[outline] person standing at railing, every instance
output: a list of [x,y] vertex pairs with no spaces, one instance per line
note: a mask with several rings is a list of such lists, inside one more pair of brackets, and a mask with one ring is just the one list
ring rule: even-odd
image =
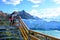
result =
[[12,24],[12,19],[13,21],[12,16],[13,15],[10,15],[9,17],[10,27]]
[[11,27],[13,25],[16,18],[18,14],[16,11],[12,13],[9,18],[10,22]]

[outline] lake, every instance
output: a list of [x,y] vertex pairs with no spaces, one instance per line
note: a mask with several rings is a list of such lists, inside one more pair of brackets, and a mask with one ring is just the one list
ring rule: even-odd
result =
[[48,30],[50,31],[46,30],[48,31],[40,30],[32,30],[36,32],[37,32],[48,35],[49,36],[50,36],[60,39],[60,31],[56,30]]

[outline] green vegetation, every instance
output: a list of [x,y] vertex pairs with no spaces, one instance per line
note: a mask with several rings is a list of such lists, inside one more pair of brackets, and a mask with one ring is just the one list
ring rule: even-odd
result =
[[[9,29],[11,28],[9,28],[10,26],[9,27],[10,23],[8,19],[8,15],[6,18],[2,15],[0,17],[0,27],[5,26],[3,27],[8,27],[5,29],[1,28],[0,31],[1,31],[0,34],[1,35],[3,36],[0,36],[0,38],[4,38],[2,39],[7,38],[4,40],[19,40],[20,38],[21,37],[17,34],[20,34],[16,32],[18,32],[18,29],[16,28]],[[12,25],[12,27],[13,27],[13,26]]]
[[8,25],[10,24],[8,20],[0,20],[0,25],[6,26],[10,26]]
[[[19,35],[16,33],[11,33],[11,31],[8,31],[8,30],[4,32],[0,32],[0,34],[5,35],[3,34],[7,35],[5,37],[9,37],[5,40],[18,40],[19,39]],[[0,38],[5,38],[3,37],[5,36],[0,36]],[[14,38],[9,38],[11,37],[16,37]]]

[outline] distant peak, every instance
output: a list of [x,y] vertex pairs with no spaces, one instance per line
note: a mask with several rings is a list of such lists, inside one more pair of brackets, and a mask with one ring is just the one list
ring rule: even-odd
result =
[[22,12],[25,12],[25,10],[22,10]]

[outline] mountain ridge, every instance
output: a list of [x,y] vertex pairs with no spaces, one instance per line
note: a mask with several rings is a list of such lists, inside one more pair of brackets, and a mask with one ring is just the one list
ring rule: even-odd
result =
[[[24,21],[30,29],[37,30],[60,30],[60,22],[54,21],[52,21],[48,22],[40,18],[36,17],[33,16],[28,13],[27,14],[24,10],[22,11],[18,11],[18,15],[19,15],[23,18],[21,19],[26,19]],[[9,15],[6,14],[8,18]],[[0,13],[5,14],[3,12]],[[36,19],[38,20],[35,20]]]
[[[35,16],[35,17],[32,15],[23,10],[21,11],[19,11],[17,12],[19,16],[21,16],[22,19],[41,19],[39,18]],[[14,12],[13,11],[13,13],[14,13]]]

